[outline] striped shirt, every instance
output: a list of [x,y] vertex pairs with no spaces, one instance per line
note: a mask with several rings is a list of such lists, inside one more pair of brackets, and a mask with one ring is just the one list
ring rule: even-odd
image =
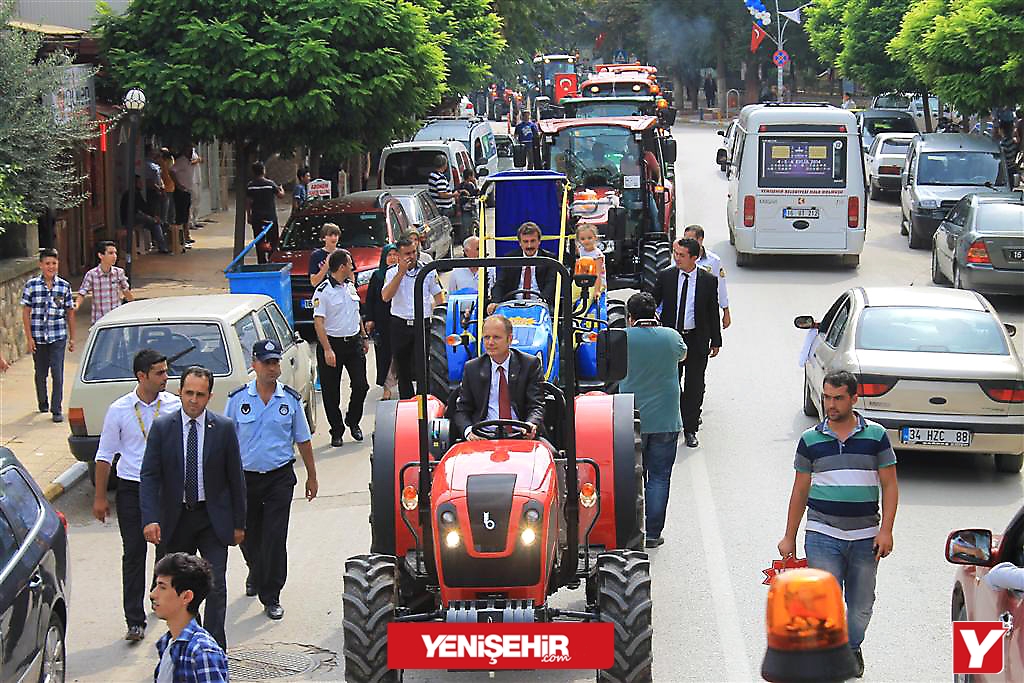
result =
[[873,538],[878,534],[880,519],[879,509],[880,487],[878,471],[882,468],[896,465],[896,458],[884,427],[855,413],[857,426],[844,442],[829,428],[827,420],[804,432],[797,447],[794,466],[797,471],[811,474],[811,485],[808,497],[806,530],[818,532],[842,540],[859,540]]
[[130,287],[124,270],[113,265],[109,272],[104,272],[101,266],[97,266],[86,273],[78,293],[83,296],[92,293],[93,297],[91,312],[91,322],[95,323],[101,317],[121,304],[124,293]]
[[440,197],[440,193],[446,193],[451,192],[451,186],[447,177],[443,172],[437,171],[433,171],[430,175],[428,181],[428,190],[431,197],[440,210],[451,209],[454,205],[454,199],[451,197],[444,198]]

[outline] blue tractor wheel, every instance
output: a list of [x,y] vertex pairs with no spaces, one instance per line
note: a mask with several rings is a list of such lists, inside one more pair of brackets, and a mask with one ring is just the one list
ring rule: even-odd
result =
[[434,309],[429,321],[429,344],[428,375],[429,387],[428,392],[443,402],[447,404],[451,388],[449,377],[448,349],[446,341],[447,333],[447,327],[446,322],[447,310],[446,306],[439,306]]

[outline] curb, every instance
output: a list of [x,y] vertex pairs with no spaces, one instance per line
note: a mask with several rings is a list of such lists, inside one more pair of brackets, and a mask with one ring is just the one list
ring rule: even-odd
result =
[[66,491],[88,474],[88,464],[80,461],[75,463],[66,470],[43,489],[44,496],[52,503]]

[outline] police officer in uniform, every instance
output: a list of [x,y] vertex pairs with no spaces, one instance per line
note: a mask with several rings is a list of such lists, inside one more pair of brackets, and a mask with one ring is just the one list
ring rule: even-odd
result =
[[249,569],[246,587],[246,596],[259,596],[268,617],[277,621],[283,617],[284,611],[280,604],[280,593],[285,583],[287,571],[286,541],[293,490],[297,482],[293,466],[295,458],[293,444],[297,444],[306,469],[305,496],[309,502],[317,495],[318,484],[311,442],[311,435],[299,392],[280,382],[282,347],[277,341],[265,339],[256,342],[253,348],[253,367],[256,373],[255,379],[229,393],[225,414],[235,422],[246,484],[247,507],[246,532],[241,548]]
[[[359,295],[354,284],[354,264],[350,252],[337,248],[328,259],[328,277],[315,289],[312,301],[315,330],[319,341],[317,349],[317,363],[325,410],[330,425],[331,445],[339,448],[343,443],[343,436],[347,424],[355,441],[363,441],[363,434],[359,424],[362,418],[365,398],[369,388],[366,372],[366,354],[369,348],[368,339],[361,316]],[[347,371],[351,387],[348,409],[343,419],[340,407],[341,399],[341,368]]]
[[718,281],[718,302],[722,312],[722,328],[726,330],[731,324],[731,318],[726,281],[726,273],[719,256],[713,252],[704,248],[703,244],[705,232],[702,226],[694,224],[686,227],[684,231],[684,238],[696,239],[701,249],[701,255],[697,262],[697,267],[701,268],[715,276]]
[[[418,355],[415,350],[415,342],[422,339],[425,332],[422,327],[416,328],[414,319],[415,279],[424,262],[419,256],[417,244],[407,236],[398,241],[399,263],[390,267],[386,273],[381,295],[384,302],[391,302],[392,328],[392,352],[397,371],[400,397],[405,400],[414,396],[414,363],[418,363]],[[432,271],[425,278],[422,293],[424,300],[424,316],[429,318],[432,308],[443,303],[443,290],[438,280],[436,271]]]

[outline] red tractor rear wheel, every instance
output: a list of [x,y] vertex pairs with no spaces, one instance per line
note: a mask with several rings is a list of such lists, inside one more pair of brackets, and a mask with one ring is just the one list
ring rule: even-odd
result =
[[387,663],[387,626],[395,617],[397,609],[398,581],[398,570],[394,556],[371,554],[351,557],[345,564],[343,603],[344,650],[345,664],[345,680],[350,683],[395,683],[402,679],[402,671],[389,669]]
[[597,681],[613,683],[640,683],[652,680],[652,655],[653,632],[650,563],[646,553],[626,550],[602,553],[597,559],[595,579],[596,587],[596,606],[600,622],[614,625],[614,663],[611,668],[597,671]]

